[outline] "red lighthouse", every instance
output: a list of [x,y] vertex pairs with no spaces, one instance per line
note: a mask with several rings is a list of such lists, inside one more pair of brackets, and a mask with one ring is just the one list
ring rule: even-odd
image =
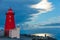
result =
[[6,15],[6,19],[5,26],[5,36],[9,36],[9,30],[16,28],[15,27],[14,15],[14,13],[12,9],[11,8],[7,11]]

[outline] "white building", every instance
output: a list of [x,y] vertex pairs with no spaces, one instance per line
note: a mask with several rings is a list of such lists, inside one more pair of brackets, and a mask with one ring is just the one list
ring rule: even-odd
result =
[[16,27],[16,28],[9,31],[9,37],[14,38],[20,38],[20,27]]

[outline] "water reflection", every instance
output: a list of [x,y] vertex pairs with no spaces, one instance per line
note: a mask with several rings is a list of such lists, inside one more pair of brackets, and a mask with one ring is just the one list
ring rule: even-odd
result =
[[54,38],[52,34],[45,33],[42,33],[38,34],[33,34],[31,35],[36,36],[31,39],[33,40],[56,40],[56,38]]

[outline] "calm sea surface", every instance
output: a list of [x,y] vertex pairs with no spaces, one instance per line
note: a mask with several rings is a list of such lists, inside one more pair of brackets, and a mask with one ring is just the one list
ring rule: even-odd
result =
[[33,34],[44,33],[54,34],[52,35],[58,40],[60,40],[60,28],[37,28],[39,29],[27,30],[23,30],[24,32],[22,33]]

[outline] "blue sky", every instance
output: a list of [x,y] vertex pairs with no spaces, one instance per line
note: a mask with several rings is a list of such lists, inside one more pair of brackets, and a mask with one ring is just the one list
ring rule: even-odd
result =
[[[19,24],[20,24],[21,28],[23,29],[28,27],[29,28],[27,29],[32,28],[31,25],[33,26],[35,25],[39,27],[41,27],[37,25],[42,25],[54,23],[60,23],[60,0],[46,0],[46,2],[43,0],[36,0],[38,1],[34,0],[0,0],[0,27],[4,27],[6,15],[5,15],[9,8],[12,8],[15,13],[15,21],[16,25]],[[27,27],[25,27],[26,24]],[[33,29],[34,28],[36,27],[33,27]],[[47,4],[44,4],[45,3]],[[41,5],[42,4],[44,5]],[[44,6],[45,6],[45,7],[44,8]]]

